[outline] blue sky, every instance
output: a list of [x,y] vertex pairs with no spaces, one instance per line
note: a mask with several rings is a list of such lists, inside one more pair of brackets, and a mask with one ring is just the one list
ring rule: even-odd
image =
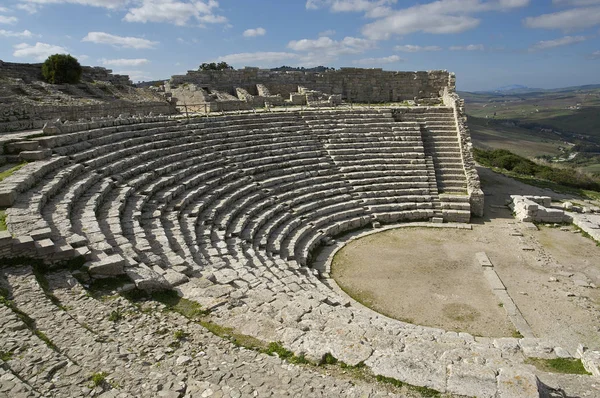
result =
[[456,72],[458,89],[471,91],[490,89],[509,84],[522,84],[532,87],[549,88],[599,83],[600,49],[600,0],[227,0],[0,0],[0,60],[12,62],[41,62],[52,53],[69,53],[77,57],[82,64],[102,66],[130,75],[133,81],[163,79],[196,68],[203,62],[225,61],[237,68],[248,66],[274,67],[284,65],[300,66],[379,67],[389,70],[420,70],[445,69]]

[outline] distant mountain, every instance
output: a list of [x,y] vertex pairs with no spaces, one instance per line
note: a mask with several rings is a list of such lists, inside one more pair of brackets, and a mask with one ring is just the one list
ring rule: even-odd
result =
[[484,91],[477,91],[473,93],[480,94],[487,94],[506,95],[523,94],[535,92],[542,92],[547,90],[536,88],[532,88],[522,85],[515,84],[513,85],[509,85],[498,88],[494,90]]
[[509,85],[501,87],[494,90],[484,91],[474,91],[469,94],[482,95],[503,96],[520,95],[536,93],[561,93],[585,91],[595,90],[600,89],[600,84],[591,84],[589,85],[575,86],[552,89],[532,88],[522,85]]
[[522,85],[515,84],[513,85],[509,85],[497,88],[498,89],[492,90],[495,91],[508,91],[524,89],[529,89],[529,87]]

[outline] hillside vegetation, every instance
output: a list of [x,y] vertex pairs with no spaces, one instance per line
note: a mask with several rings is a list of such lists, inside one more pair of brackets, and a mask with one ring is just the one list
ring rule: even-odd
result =
[[560,170],[576,170],[579,176],[587,173],[594,176],[594,180],[600,180],[600,85],[592,85],[553,90],[533,91],[522,89],[498,92],[459,93],[465,100],[467,114],[474,144],[476,148],[489,150],[502,149],[529,159],[538,158],[560,166]]
[[553,167],[549,165],[540,164],[506,150],[502,149],[490,150],[479,149],[475,148],[474,155],[477,162],[485,166],[498,169],[502,172],[511,176],[544,181],[580,190],[600,191],[600,179],[592,177],[589,174],[578,171],[570,167]]

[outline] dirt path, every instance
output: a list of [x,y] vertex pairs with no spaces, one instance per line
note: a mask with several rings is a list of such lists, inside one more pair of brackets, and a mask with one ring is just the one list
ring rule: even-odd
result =
[[574,354],[578,343],[583,343],[592,348],[600,349],[600,259],[600,248],[591,240],[583,237],[572,228],[551,228],[542,226],[539,230],[531,230],[514,220],[508,208],[503,207],[510,194],[550,195],[555,200],[571,199],[568,195],[557,194],[549,190],[532,187],[494,173],[487,169],[481,169],[480,173],[486,198],[485,216],[474,220],[473,230],[460,230],[413,228],[396,229],[365,237],[350,243],[339,252],[332,265],[332,275],[341,287],[364,304],[391,317],[423,325],[493,337],[515,335],[515,329],[483,275],[483,269],[475,262],[475,253],[482,251],[486,252],[507,290],[536,336],[551,339]]

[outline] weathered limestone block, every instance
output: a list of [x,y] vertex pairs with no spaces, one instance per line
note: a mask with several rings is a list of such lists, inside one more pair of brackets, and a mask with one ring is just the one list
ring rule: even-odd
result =
[[532,373],[524,372],[522,368],[517,369],[513,368],[501,368],[498,375],[497,380],[498,391],[497,398],[539,398],[540,394],[538,388],[539,382],[536,376]]
[[581,359],[582,363],[587,371],[591,373],[593,376],[600,377],[600,351],[591,351],[581,344],[580,344],[577,350],[577,354]]
[[16,200],[17,194],[14,189],[10,189],[4,188],[0,190],[0,207],[11,207],[15,200]]
[[50,239],[43,239],[35,242],[35,246],[37,254],[41,256],[45,256],[54,253],[55,249],[55,245],[53,241]]
[[135,284],[138,289],[148,291],[153,291],[162,290],[170,288],[169,282],[162,276],[143,264],[136,267],[129,267],[124,271],[127,275]]
[[115,254],[103,259],[96,263],[88,264],[88,272],[93,276],[116,276],[124,274],[125,261],[121,255]]
[[496,375],[493,369],[478,364],[462,363],[448,365],[448,373],[447,390],[452,393],[469,396],[484,397],[496,397],[497,384]]

